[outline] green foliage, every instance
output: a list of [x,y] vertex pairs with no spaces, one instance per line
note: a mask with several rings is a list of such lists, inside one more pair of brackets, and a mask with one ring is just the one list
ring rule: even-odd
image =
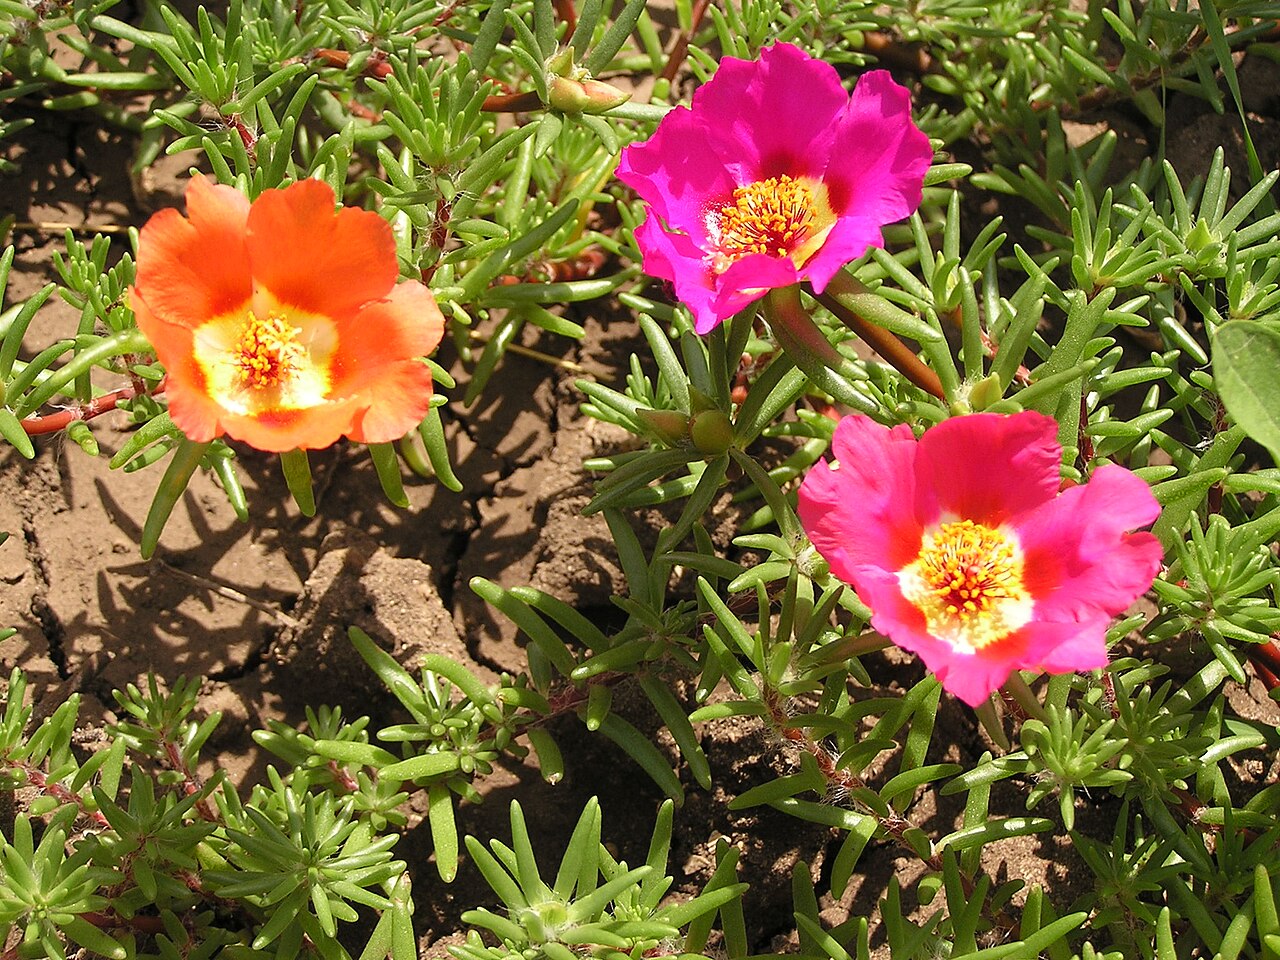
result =
[[[683,952],[678,947],[681,930],[743,895],[747,884],[715,885],[689,901],[662,903],[673,881],[665,872],[671,841],[673,806],[669,799],[661,807],[645,863],[634,869],[615,859],[601,842],[601,812],[594,798],[586,805],[564,852],[553,883],[545,882],[539,871],[522,809],[514,800],[511,806],[512,845],[490,839],[491,854],[477,839],[467,836],[467,848],[477,866],[506,909],[502,915],[483,908],[465,912],[462,920],[473,927],[465,946],[450,948],[458,960],[502,960],[528,956],[528,950],[555,960],[570,960],[584,946],[591,946],[595,955],[613,960],[636,956],[698,956],[687,935]],[[477,930],[489,931],[502,946],[487,946]]]
[[[469,406],[498,384],[504,355],[531,327],[575,341],[587,332],[573,306],[612,297],[637,316],[643,341],[619,385],[580,379],[584,413],[631,434],[631,443],[584,464],[601,475],[585,512],[606,519],[626,582],[607,627],[546,592],[476,578],[470,586],[528,638],[528,671],[487,685],[461,664],[431,654],[411,673],[358,630],[351,641],[405,713],[385,728],[316,704],[302,729],[274,721],[254,739],[283,762],[244,794],[194,773],[219,717],[193,718],[198,682],[124,690],[109,748],[83,760],[71,744],[79,702],[73,697],[32,729],[22,673],[13,674],[0,731],[0,789],[33,793],[0,845],[0,923],[16,956],[341,957],[363,936],[362,960],[417,955],[407,864],[392,857],[411,796],[424,792],[439,881],[452,882],[467,854],[503,905],[470,910],[460,959],[750,955],[737,848],[718,843],[713,877],[694,899],[667,898],[672,819],[687,790],[721,788],[735,811],[769,806],[832,838],[820,885],[802,863],[792,877],[798,956],[863,960],[874,942],[892,957],[1280,958],[1275,857],[1279,785],[1242,790],[1243,761],[1274,771],[1280,733],[1232,707],[1231,687],[1275,673],[1280,502],[1275,376],[1280,270],[1274,172],[1263,174],[1237,72],[1241,56],[1276,58],[1276,5],[1243,0],[1131,3],[814,0],[675,3],[675,43],[641,2],[580,4],[574,24],[553,0],[487,3],[234,0],[220,13],[148,4],[130,21],[112,0],[29,4],[0,0],[0,103],[30,111],[72,111],[131,136],[135,173],[184,150],[249,196],[310,176],[391,222],[403,274],[428,281],[447,316]],[[936,679],[880,686],[871,614],[808,544],[794,511],[794,482],[828,451],[837,405],[919,431],[956,414],[1040,410],[1059,422],[1064,476],[1077,481],[1114,462],[1150,482],[1163,510],[1153,529],[1167,550],[1151,618],[1136,613],[1110,630],[1117,659],[1096,676],[1010,677],[1007,705],[977,711],[990,748],[975,763],[956,750]],[[850,68],[889,63],[918,78],[917,117],[940,153],[917,212],[819,294],[796,288],[698,337],[686,312],[640,272],[634,230],[646,212],[611,178],[623,144],[645,136],[674,101],[672,80],[710,78],[725,55],[748,57],[778,39]],[[212,470],[241,518],[250,513],[229,444],[186,441],[166,414],[159,368],[129,313],[132,252],[68,236],[53,281],[0,312],[0,435],[27,459],[33,436],[52,424],[95,456],[94,418],[119,408],[137,428],[109,462],[128,473],[168,460],[141,536],[148,556],[196,469]],[[572,714],[667,794],[644,865],[629,869],[601,844],[602,810],[588,803],[552,881],[542,879],[523,812],[513,804],[511,842],[458,837],[457,801],[479,802],[496,763],[532,753],[550,783],[573,766],[546,721]],[[1240,116],[1245,171],[1231,171],[1220,148],[1203,171],[1165,157],[1168,103],[1185,94]],[[455,490],[439,396],[414,436],[369,450],[386,497],[406,504],[399,461]],[[1080,896],[991,875],[1000,840],[1034,837],[1068,843],[1081,862]],[[747,785],[714,768],[702,740],[734,716],[763,729],[778,774]],[[921,878],[870,891],[878,912],[826,928],[819,898],[845,898],[879,843],[912,860]],[[1146,122],[1153,154],[1126,167],[1116,131],[1079,138],[1105,107]],[[675,750],[662,750],[614,699],[633,684],[665,727]],[[305,451],[280,457],[288,488],[304,515],[318,510]],[[54,293],[80,314],[74,334],[52,339],[40,326]],[[744,511],[731,548],[716,545],[705,518],[728,503]],[[618,87],[652,78],[652,103],[630,103]],[[0,122],[0,140],[19,141],[27,117]],[[12,246],[0,258],[0,293],[15,263]],[[433,365],[442,392],[458,385]]]

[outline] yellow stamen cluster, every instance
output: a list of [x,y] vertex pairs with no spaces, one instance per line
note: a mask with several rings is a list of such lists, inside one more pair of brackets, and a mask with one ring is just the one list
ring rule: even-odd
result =
[[1020,548],[1010,534],[967,520],[944,523],[925,535],[918,558],[898,575],[904,596],[925,615],[930,632],[963,653],[980,650],[1010,634],[1029,620],[1032,600],[1023,583],[1023,561]]
[[244,326],[233,347],[233,360],[242,386],[258,390],[262,390],[281,387],[301,369],[306,356],[306,348],[297,340],[302,330],[289,324],[285,318],[276,314],[268,314],[263,320],[249,312]]
[[777,256],[789,256],[810,237],[814,224],[814,197],[807,185],[786,175],[781,175],[734,189],[731,202],[719,208],[717,245],[721,254],[728,262],[759,253]]

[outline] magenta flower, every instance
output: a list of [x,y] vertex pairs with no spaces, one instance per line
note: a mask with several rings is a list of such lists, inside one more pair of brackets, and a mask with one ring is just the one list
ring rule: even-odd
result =
[[848,416],[839,423],[833,441],[834,462],[816,464],[799,489],[799,517],[816,549],[871,610],[874,629],[919,655],[949,691],[975,707],[1019,668],[1060,673],[1099,668],[1106,664],[1105,631],[1111,620],[1148,589],[1161,564],[1162,548],[1153,534],[1126,532],[1153,522],[1160,509],[1147,484],[1122,466],[1102,466],[1086,484],[1059,491],[1061,455],[1054,420],[1034,412],[1013,415],[975,414],[946,420],[916,440],[907,425],[888,429],[863,416]]
[[705,333],[773,288],[808,280],[819,293],[839,268],[883,243],[881,227],[910,215],[920,203],[923,178],[933,156],[926,137],[911,121],[909,93],[881,69],[860,77],[851,97],[844,91],[835,68],[781,42],[762,51],[759,61],[724,58],[715,77],[695,93],[691,108],[676,108],[664,118],[650,140],[624,149],[617,174],[651,206],[648,218],[635,232],[648,274],[673,282],[678,296],[693,312],[697,332]]

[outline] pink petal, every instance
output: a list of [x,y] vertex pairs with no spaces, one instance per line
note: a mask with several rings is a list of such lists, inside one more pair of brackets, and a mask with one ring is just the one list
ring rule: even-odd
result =
[[789,259],[754,254],[734,263],[724,273],[716,274],[708,264],[704,253],[689,236],[665,230],[653,213],[635,231],[637,243],[643,252],[645,272],[652,276],[671,281],[677,296],[693,313],[696,333],[704,334],[763,296],[768,289],[798,282],[795,267]]
[[1053,673],[1076,672],[1104,667],[1108,661],[1104,634],[1110,618],[1096,619],[1085,622],[1046,622],[1034,619],[1020,630],[974,653],[959,653],[948,643],[928,634],[922,613],[901,595],[896,575],[862,566],[854,580],[859,598],[873,611],[872,626],[901,648],[919,655],[927,668],[937,675],[946,690],[974,707],[985,701],[1016,670],[1046,670]]
[[829,562],[834,575],[862,590],[859,569],[865,567],[894,573],[914,560],[920,549],[923,528],[912,507],[915,496],[915,457],[918,445],[909,427],[902,424],[890,430],[864,415],[844,417],[836,428],[832,449],[839,465],[835,470],[824,461],[814,466],[805,477],[798,492],[798,516],[815,549]]
[[661,224],[653,212],[635,231],[636,241],[643,254],[643,268],[648,275],[672,282],[677,296],[692,312],[695,322],[695,330],[700,334],[706,333],[736,311],[719,302],[712,284],[712,277],[701,249],[686,234],[669,232]]
[[906,88],[894,82],[887,71],[875,70],[861,76],[839,120],[832,152],[832,161],[824,177],[830,193],[833,208],[842,216],[851,215],[881,224],[896,222],[910,215],[921,203],[923,178],[933,159],[927,138],[912,122],[910,96]]
[[792,44],[778,43],[762,50],[758,61],[723,58],[715,76],[694,94],[692,112],[705,120],[721,143],[721,156],[740,158],[732,170],[743,184],[782,175],[821,177],[831,155],[837,121],[849,101],[834,66],[812,58]]
[[1026,669],[1042,669],[1051,673],[1071,673],[1104,668],[1109,661],[1105,637],[1111,618],[1107,616],[1080,622],[1029,625],[1058,628],[1059,633],[1050,640],[1035,645],[1034,653],[1029,649],[1028,662],[1019,668]]
[[1070,622],[1120,614],[1149,588],[1162,563],[1163,549],[1153,534],[1126,532],[1151,523],[1159,515],[1160,507],[1145,482],[1123,467],[1105,466],[1096,471],[1087,484],[1071,488],[1013,523],[1025,553],[1026,585],[1036,599],[1037,618]]
[[1010,637],[986,650],[971,654],[958,653],[947,643],[928,633],[925,620],[919,610],[902,596],[895,574],[862,567],[857,582],[858,597],[873,611],[872,626],[899,647],[918,655],[930,671],[936,674],[946,690],[976,707],[1002,684],[1022,658],[1023,640],[1018,636]]
[[917,468],[918,497],[917,511],[926,516],[935,511],[994,527],[1053,498],[1060,487],[1061,448],[1056,440],[1057,424],[1053,419],[1032,411],[1008,416],[981,413],[951,418],[925,432],[921,440]]
[[884,246],[881,224],[859,218],[847,217],[838,220],[820,248],[803,266],[799,271],[801,278],[809,281],[816,292],[822,293],[834,274],[847,264],[861,257],[873,247],[879,248]]
[[651,206],[651,219],[654,213],[672,229],[687,233],[702,245],[706,240],[705,214],[708,208],[727,199],[739,184],[726,169],[724,161],[718,157],[705,121],[686,108],[680,107],[665,116],[650,140],[630,145],[623,150],[616,175]]

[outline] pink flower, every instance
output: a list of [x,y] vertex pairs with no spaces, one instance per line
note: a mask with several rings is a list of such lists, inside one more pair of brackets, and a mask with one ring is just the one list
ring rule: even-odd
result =
[[1160,509],[1147,484],[1122,466],[1102,466],[1086,484],[1059,491],[1061,455],[1055,420],[1034,412],[1013,415],[975,414],[946,420],[916,440],[907,425],[888,429],[863,416],[848,416],[839,423],[833,441],[834,462],[816,464],[799,490],[799,516],[815,548],[873,612],[872,627],[921,658],[950,692],[976,707],[1016,669],[1039,669],[1058,673],[1100,668],[1108,662],[1104,635],[1109,622],[1148,589],[1161,564],[1162,549],[1153,534],[1126,532],[1153,522]]
[[715,77],[695,93],[691,108],[677,108],[665,117],[650,140],[624,149],[617,174],[651,206],[648,218],[635,232],[647,273],[673,282],[678,296],[693,312],[697,332],[705,333],[773,288],[808,281],[821,293],[837,269],[883,243],[881,227],[908,216],[920,204],[923,178],[933,156],[926,137],[911,121],[909,93],[881,69],[864,74],[849,97],[834,67],[780,42],[762,51],[759,61],[724,58]]

